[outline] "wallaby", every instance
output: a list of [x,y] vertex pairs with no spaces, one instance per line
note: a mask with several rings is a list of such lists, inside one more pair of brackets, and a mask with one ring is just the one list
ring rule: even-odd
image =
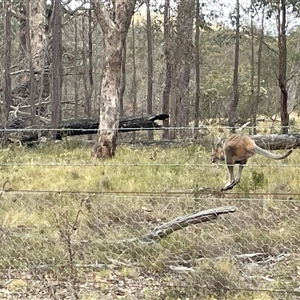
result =
[[[212,164],[219,160],[225,160],[228,170],[229,177],[229,181],[220,191],[226,191],[231,189],[238,184],[241,178],[241,174],[244,166],[247,162],[247,160],[255,154],[259,154],[272,159],[283,159],[289,156],[292,152],[292,150],[288,150],[285,154],[281,155],[277,155],[270,152],[261,148],[255,144],[254,140],[247,136],[239,135],[235,134],[226,139],[224,143],[220,138],[217,142],[213,150],[212,159]],[[236,178],[234,176],[234,164],[239,164],[239,169]]]

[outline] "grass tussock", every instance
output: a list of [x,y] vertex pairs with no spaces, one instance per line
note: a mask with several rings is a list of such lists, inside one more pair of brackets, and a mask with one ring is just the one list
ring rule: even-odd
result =
[[[300,161],[296,151],[284,161],[271,161],[258,156],[249,161],[249,167],[245,168],[241,182],[234,190],[241,193],[237,196],[215,193],[228,180],[225,165],[210,166],[210,153],[202,147],[195,145],[160,147],[145,147],[119,146],[115,158],[107,161],[97,161],[90,157],[90,149],[77,147],[63,143],[29,149],[12,146],[0,151],[1,180],[8,192],[1,195],[0,203],[1,257],[0,268],[5,275],[8,268],[32,280],[39,280],[47,274],[48,282],[68,281],[78,288],[78,299],[109,299],[107,294],[116,295],[120,292],[125,299],[234,299],[254,299],[258,300],[281,299],[282,295],[267,290],[293,290],[298,287],[299,277],[298,267],[299,263],[300,227],[299,206],[297,196],[292,199],[282,196],[252,196],[253,192],[277,193],[282,192],[299,193],[299,176],[297,170]],[[127,241],[140,237],[155,227],[174,218],[196,211],[225,205],[234,205],[239,210],[235,213],[221,217],[216,221],[204,223],[177,231],[154,244]],[[21,279],[10,286],[9,290],[27,290]],[[115,290],[117,283],[126,282],[126,287],[121,292]],[[93,288],[79,289],[83,282],[93,282]],[[241,257],[257,253],[252,259]],[[204,190],[212,193],[204,195],[198,192]],[[188,194],[168,194],[184,191]]]

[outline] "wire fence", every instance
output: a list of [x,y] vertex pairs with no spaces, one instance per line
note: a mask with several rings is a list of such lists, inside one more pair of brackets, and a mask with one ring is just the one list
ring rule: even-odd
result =
[[[18,188],[4,180],[0,186],[0,299],[205,299],[254,299],[259,300],[300,299],[300,252],[300,204],[300,192],[280,191],[276,192],[244,191],[221,193],[217,190],[194,188],[187,190],[148,190],[131,191],[96,189],[81,189],[76,185],[72,189],[34,188]],[[152,161],[148,163],[104,162],[99,163],[52,161],[48,162],[11,160],[5,163],[2,158],[0,169],[15,168],[19,171],[29,166],[38,172],[43,167],[53,168],[53,175],[60,168],[113,168],[122,168],[134,171],[138,168],[168,168],[179,167],[186,170],[196,168],[198,172],[212,166],[208,163],[186,162],[173,163]],[[289,168],[295,173],[300,165],[285,163],[275,165],[250,162],[249,168],[275,167],[277,171]]]
[[[67,193],[48,191],[9,191],[1,194],[1,231],[0,294],[3,299],[115,299],[123,297],[122,299],[237,299],[236,294],[241,299],[299,299],[299,232],[300,228],[299,201],[283,199],[286,194],[276,195],[257,194],[239,198],[240,194],[228,194],[226,198],[204,194],[178,193]],[[180,229],[172,229],[155,239],[144,241],[144,236],[172,220],[179,223],[178,216],[183,217],[193,212],[218,207],[235,207],[235,211],[197,225],[184,226]]]

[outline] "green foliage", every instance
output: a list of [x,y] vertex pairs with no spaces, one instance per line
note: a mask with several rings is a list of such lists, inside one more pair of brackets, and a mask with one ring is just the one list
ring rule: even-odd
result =
[[255,191],[257,191],[258,188],[263,188],[267,182],[265,178],[264,173],[259,171],[254,170],[251,172],[252,178],[251,177],[252,181],[253,189]]

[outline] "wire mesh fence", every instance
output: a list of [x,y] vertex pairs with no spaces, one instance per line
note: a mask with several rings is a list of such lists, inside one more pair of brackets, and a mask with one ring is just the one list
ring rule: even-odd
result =
[[[34,193],[8,190],[1,195],[0,207],[1,215],[1,249],[0,274],[1,278],[0,295],[2,299],[202,299],[247,299],[299,299],[299,239],[300,221],[298,200],[278,195],[258,195],[228,194],[222,197],[208,193],[140,193],[67,193],[53,192]],[[227,206],[236,207],[235,211],[195,225],[184,226],[179,230],[170,231],[156,239],[146,241],[143,237],[161,225],[182,216],[198,211]]]
[[[102,162],[90,160],[88,156],[75,151],[76,160],[70,153],[73,148],[55,150],[53,156],[48,152],[42,157],[33,154],[19,155],[18,151],[2,150],[0,164],[3,174],[9,169],[13,185],[1,173],[0,195],[0,299],[207,299],[248,299],[259,300],[300,299],[299,249],[300,243],[299,185],[296,174],[300,164],[297,159],[269,163],[253,160],[237,189],[229,193],[221,193],[213,187],[223,185],[216,178],[221,172],[226,177],[226,168],[211,168],[209,156],[205,151],[192,144],[181,152],[169,149],[164,157],[159,149],[133,149],[123,158]],[[264,177],[263,168],[284,177],[276,187]],[[207,177],[210,187],[197,185]],[[43,177],[42,183],[35,185],[32,181],[39,177]],[[82,181],[88,181],[90,188],[84,190]],[[106,178],[106,172],[117,178],[113,181]],[[134,154],[141,152],[144,159],[140,159]],[[152,182],[146,186],[141,183],[148,180]],[[127,174],[123,179],[116,172]]]

